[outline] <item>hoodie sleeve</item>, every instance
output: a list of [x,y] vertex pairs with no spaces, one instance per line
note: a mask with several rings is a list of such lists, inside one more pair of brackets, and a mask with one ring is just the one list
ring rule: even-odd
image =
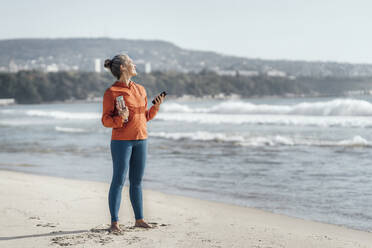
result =
[[112,128],[119,128],[123,126],[123,122],[122,117],[118,115],[114,115],[115,106],[114,104],[115,102],[113,98],[112,94],[108,89],[104,94],[103,100],[103,104],[102,119],[101,118],[102,123],[105,127]]

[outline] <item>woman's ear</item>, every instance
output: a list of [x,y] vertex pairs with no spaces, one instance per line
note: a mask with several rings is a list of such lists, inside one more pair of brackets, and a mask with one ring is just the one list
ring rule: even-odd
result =
[[125,66],[121,65],[120,66],[120,71],[126,71],[127,70]]

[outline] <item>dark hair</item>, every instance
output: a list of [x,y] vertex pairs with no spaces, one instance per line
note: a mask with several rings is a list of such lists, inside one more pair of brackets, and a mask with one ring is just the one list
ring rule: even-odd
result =
[[125,54],[121,54],[113,57],[113,59],[106,59],[104,63],[104,67],[110,69],[111,72],[118,80],[121,76],[120,65],[126,66],[128,59],[129,61],[129,56]]

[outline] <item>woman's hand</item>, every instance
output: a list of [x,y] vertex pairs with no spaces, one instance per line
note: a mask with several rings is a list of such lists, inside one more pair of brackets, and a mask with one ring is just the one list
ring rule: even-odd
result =
[[124,123],[127,119],[128,120],[129,115],[129,111],[127,107],[122,108],[117,102],[116,107],[118,111],[119,116],[121,116],[123,120]]
[[154,106],[157,108],[159,108],[161,103],[164,101],[165,96],[159,95],[154,99],[155,102]]

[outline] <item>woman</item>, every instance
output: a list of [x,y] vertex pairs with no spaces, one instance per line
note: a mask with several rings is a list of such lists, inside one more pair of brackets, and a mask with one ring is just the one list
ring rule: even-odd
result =
[[[108,197],[111,217],[111,224],[110,231],[116,232],[120,232],[121,230],[118,224],[118,214],[120,206],[122,189],[128,169],[130,185],[129,189],[130,199],[133,209],[135,217],[135,226],[147,228],[152,227],[143,220],[142,199],[142,192],[141,183],[145,168],[147,148],[147,135],[146,122],[154,118],[158,111],[164,97],[160,96],[156,97],[155,104],[148,111],[146,91],[143,86],[131,81],[131,77],[136,76],[136,66],[128,55],[118,55],[111,59],[105,61],[104,67],[110,70],[117,80],[112,86],[105,91],[103,101],[102,123],[106,127],[112,128],[111,148],[111,152],[113,163],[113,175]],[[126,105],[123,109],[116,101],[117,96],[123,96]]]

